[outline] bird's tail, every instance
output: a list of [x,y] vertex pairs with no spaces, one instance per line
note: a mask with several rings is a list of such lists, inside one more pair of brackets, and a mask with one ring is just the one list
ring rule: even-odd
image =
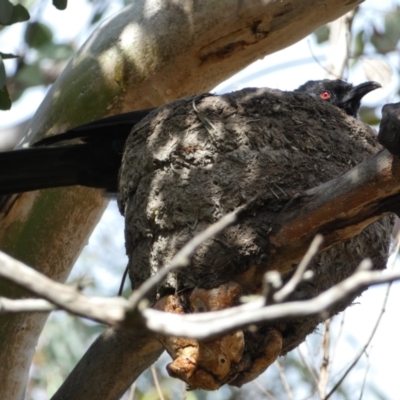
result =
[[[78,185],[104,189],[109,192],[116,193],[118,188],[118,174],[121,163],[124,144],[133,126],[155,109],[146,109],[104,118],[72,129],[64,133],[45,138],[35,144],[34,147],[6,152],[0,152],[0,195],[12,194],[41,189]],[[78,140],[82,143],[70,144]]]
[[102,188],[112,192],[117,192],[117,179],[121,156],[113,152],[107,152],[106,159],[98,156],[102,153],[92,146],[87,144],[77,144],[65,146],[23,149],[0,153],[0,195],[4,195],[54,187],[79,185]]

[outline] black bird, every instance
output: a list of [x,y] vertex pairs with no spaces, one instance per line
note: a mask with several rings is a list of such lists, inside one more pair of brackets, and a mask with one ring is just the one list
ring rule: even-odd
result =
[[[129,134],[135,125],[156,108],[152,108],[117,115],[94,121],[74,128],[66,132],[42,139],[34,144],[32,148],[21,149],[5,152],[0,152],[0,195],[12,194],[41,189],[79,185],[104,189],[109,192],[116,193],[118,189],[118,174],[122,158],[123,148]],[[68,144],[68,141],[79,139],[81,143]]]
[[386,104],[382,109],[382,117],[379,129],[378,137],[378,141],[393,154],[400,157],[400,103],[394,103],[392,104]]
[[294,91],[305,92],[311,95],[322,99],[345,111],[349,115],[357,119],[358,112],[361,104],[361,100],[365,95],[374,90],[381,87],[379,83],[371,81],[365,82],[356,86],[341,80],[332,80],[324,79],[326,80],[309,81],[302,85]]
[[[123,148],[128,136],[134,125],[156,108],[148,109],[121,114],[99,120],[74,128],[64,133],[46,138],[34,144],[33,148],[23,149],[0,153],[0,195],[17,193],[47,188],[80,185],[97,188],[101,188],[114,193],[118,191],[118,174],[122,158]],[[356,117],[363,96],[381,86],[376,82],[368,82],[355,86],[340,80],[324,80],[320,81],[309,81],[295,91],[304,92],[322,99],[342,109],[349,115]],[[81,143],[66,144],[71,140],[79,139]]]

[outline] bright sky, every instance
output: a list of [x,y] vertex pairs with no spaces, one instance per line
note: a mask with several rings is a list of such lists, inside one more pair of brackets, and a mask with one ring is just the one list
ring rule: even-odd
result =
[[[325,74],[324,69],[313,60],[311,52],[323,63],[325,56],[325,47],[318,47],[312,38],[307,38],[293,46],[258,61],[218,86],[215,91],[221,93],[251,86],[260,87],[264,86],[287,90],[293,89],[310,79],[323,79]],[[398,360],[400,359],[400,347],[398,340],[400,323],[398,309],[400,302],[400,287],[398,283],[392,288],[387,309],[374,340],[369,360],[371,367],[366,380],[373,380],[380,389],[386,392],[389,400],[400,399],[400,388]],[[345,327],[347,334],[355,338],[355,342],[341,341],[336,358],[337,363],[343,363],[347,360],[351,361],[369,335],[380,311],[386,287],[369,289],[360,300],[360,304],[349,308],[346,312]],[[84,5],[86,3],[70,1],[66,11],[60,12],[50,5],[45,8],[44,16],[53,26],[57,37],[62,39],[78,36],[80,44],[86,39],[80,33],[85,25],[90,8]],[[126,262],[123,247],[123,219],[119,216],[114,203],[112,204],[97,227],[89,244],[82,254],[83,259],[89,257],[94,246],[104,246],[104,241],[111,223],[113,232],[121,232],[118,236],[107,237],[107,246],[114,248],[113,255],[118,254],[118,263],[123,268]],[[30,116],[40,103],[46,91],[42,88],[30,89],[22,100],[13,105],[12,111],[0,112],[0,128],[11,125]],[[362,4],[363,20],[356,23],[361,24],[366,20],[380,24],[382,12],[399,2],[387,0],[368,0]],[[393,82],[381,90],[374,91],[365,98],[365,105],[380,105],[397,100],[392,91],[399,78],[393,78]],[[103,289],[109,294],[114,294],[121,275],[107,269],[107,258],[96,272],[98,282],[107,282],[108,288]],[[0,36],[0,50],[6,52],[14,50],[9,46],[15,42],[13,38],[18,37],[20,27],[17,27],[7,35]],[[349,75],[349,82],[358,83],[366,79],[360,67]],[[82,262],[78,261],[74,276],[82,272]],[[393,60],[394,65],[398,65],[398,60]],[[352,375],[347,379],[352,380]]]

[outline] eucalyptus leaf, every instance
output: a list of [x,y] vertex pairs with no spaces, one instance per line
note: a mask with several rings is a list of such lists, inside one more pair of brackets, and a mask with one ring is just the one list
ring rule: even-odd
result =
[[384,86],[390,83],[393,75],[393,71],[390,65],[386,62],[380,59],[372,58],[362,58],[361,60],[365,76],[368,80],[375,81],[379,83]]
[[3,60],[8,59],[18,58],[19,56],[14,54],[8,53],[4,53],[0,52],[0,56]]
[[93,16],[90,22],[90,24],[94,24],[98,22],[103,16],[104,12],[104,10],[103,10],[96,12]]
[[41,71],[38,64],[33,64],[31,65],[27,64],[21,68],[18,72],[15,78],[18,84],[25,87],[37,86],[43,84],[43,80]]
[[5,25],[7,25],[11,19],[14,7],[12,3],[11,3],[7,0],[0,0],[0,24]]
[[38,22],[29,23],[26,29],[25,34],[25,41],[30,47],[38,49],[42,46],[51,42],[53,37],[53,34],[50,28],[46,25]]
[[2,57],[0,57],[0,88],[4,88],[2,87],[5,86],[6,78],[6,73],[4,63]]
[[364,30],[361,30],[356,36],[354,40],[354,57],[358,57],[362,55],[364,52],[365,43],[364,38]]
[[316,35],[317,43],[320,44],[327,41],[329,38],[329,29],[327,25],[323,25],[314,32],[315,37]]
[[371,126],[375,126],[379,124],[380,120],[376,114],[376,109],[377,108],[373,107],[362,106],[359,112],[359,116],[361,120]]
[[374,28],[373,35],[372,35],[370,40],[372,44],[380,54],[386,54],[388,53],[396,50],[396,45],[391,38],[383,33],[379,32],[378,30]]
[[20,4],[18,4],[13,7],[13,12],[11,18],[11,19],[7,25],[15,24],[16,23],[28,21],[30,19],[30,15],[28,11],[25,7]]
[[60,61],[66,60],[71,58],[75,53],[71,46],[67,44],[56,44],[51,42],[42,46],[38,50],[38,54],[40,59],[50,59]]
[[396,46],[400,38],[400,16],[399,9],[398,7],[395,11],[389,12],[385,15],[385,33],[391,40],[393,45]]
[[6,86],[4,85],[2,89],[0,89],[0,110],[9,110],[11,107],[11,100]]
[[67,8],[67,0],[53,0],[52,2],[55,7],[60,10],[63,10]]

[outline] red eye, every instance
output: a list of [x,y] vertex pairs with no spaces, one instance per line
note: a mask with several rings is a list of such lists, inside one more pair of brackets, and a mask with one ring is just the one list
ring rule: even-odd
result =
[[331,96],[331,95],[330,91],[324,91],[320,93],[320,97],[325,100],[329,99]]

